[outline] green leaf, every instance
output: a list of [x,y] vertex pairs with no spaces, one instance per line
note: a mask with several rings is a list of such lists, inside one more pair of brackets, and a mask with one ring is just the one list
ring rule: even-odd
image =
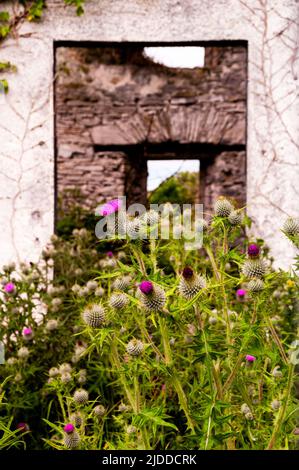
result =
[[64,1],[66,5],[75,6],[76,8],[76,13],[78,16],[82,16],[80,15],[84,14],[84,6],[85,0],[64,0]]
[[9,12],[5,11],[1,11],[0,14],[0,21],[3,22],[8,22],[10,18]]
[[9,90],[9,86],[7,80],[5,79],[0,79],[0,93],[3,92],[5,93],[3,94],[7,94]]
[[35,0],[35,1],[30,8],[27,17],[28,21],[35,21],[40,19],[43,13],[43,11],[45,7],[45,1],[43,0]]
[[17,71],[17,67],[9,62],[0,62],[0,72],[15,72]]
[[2,25],[4,26],[0,26],[0,38],[4,38],[9,34],[10,30],[11,29],[9,25]]
[[157,408],[145,409],[140,412],[138,416],[136,416],[136,423],[140,426],[145,425],[149,420],[152,424],[153,427],[162,426],[171,428],[177,431],[178,429],[174,424],[169,422],[164,419],[170,417],[164,413],[162,407],[155,407]]

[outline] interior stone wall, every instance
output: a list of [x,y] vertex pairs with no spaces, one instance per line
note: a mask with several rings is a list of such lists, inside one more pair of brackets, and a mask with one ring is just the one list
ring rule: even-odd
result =
[[[0,47],[0,61],[9,61],[17,66],[17,73],[8,76],[10,90],[7,96],[1,95],[0,106],[4,117],[0,124],[0,227],[0,264],[13,260],[36,260],[54,230],[55,187],[54,174],[54,61],[56,44],[77,45],[79,41],[117,44],[141,42],[146,43],[179,43],[201,42],[209,46],[213,42],[245,41],[248,45],[247,115],[246,144],[247,188],[246,200],[248,215],[253,218],[252,229],[255,235],[265,239],[276,261],[276,266],[289,267],[295,255],[291,245],[279,230],[286,216],[298,216],[299,142],[298,46],[299,24],[298,1],[294,0],[125,0],[88,0],[84,17],[77,18],[73,9],[64,7],[62,1],[48,0],[46,16],[39,23],[27,22],[18,27],[18,34],[5,41],[5,47]],[[3,9],[11,8],[11,2],[2,1]],[[14,8],[22,7],[17,3]]]
[[[227,193],[227,185],[223,185],[223,180],[217,172],[220,166],[214,163],[220,156],[220,146],[227,146],[227,155],[235,146],[245,147],[246,101],[246,74],[247,52],[245,46],[207,47],[205,53],[205,64],[204,68],[186,69],[169,68],[153,62],[145,57],[141,46],[125,46],[117,47],[77,48],[58,48],[56,55],[57,78],[55,91],[57,146],[57,174],[58,194],[71,187],[80,188],[85,197],[86,205],[92,206],[106,198],[126,194],[129,202],[146,202],[146,162],[140,162],[147,158],[140,146],[144,144],[163,144],[169,142],[179,144],[198,144],[197,151],[199,158],[205,153],[205,167],[209,161],[213,166],[213,179],[204,180],[203,173],[200,180],[204,189],[202,201],[206,211],[211,210],[214,195]],[[246,182],[245,165],[240,166],[235,154],[240,152],[232,151],[231,167],[238,164],[239,170],[230,174],[228,192],[244,206],[246,198]],[[120,146],[125,148],[127,165],[116,164],[111,152],[97,152],[99,146],[105,148]],[[158,158],[163,159],[165,155],[161,151]],[[210,159],[207,154],[207,145],[210,150]],[[238,182],[233,181],[236,173]],[[213,190],[207,187],[213,183]],[[173,158],[178,158],[174,151]]]
[[236,206],[240,208],[244,207],[246,199],[244,180],[244,176],[246,172],[246,155],[245,151],[234,152],[234,151],[229,152],[221,152],[211,159],[206,159],[202,161],[201,168],[201,180],[203,180],[202,197],[201,199],[204,201],[204,211],[209,213],[216,199],[223,195],[228,197],[236,202]]

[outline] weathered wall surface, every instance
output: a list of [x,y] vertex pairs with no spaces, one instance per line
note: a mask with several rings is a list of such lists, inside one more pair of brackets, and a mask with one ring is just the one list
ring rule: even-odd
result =
[[211,208],[218,197],[223,195],[227,196],[236,201],[238,207],[243,207],[246,200],[244,182],[244,176],[246,172],[246,155],[245,151],[233,152],[226,152],[228,151],[219,153],[211,162],[209,159],[203,161],[201,167],[201,181],[203,178],[204,186],[202,189],[203,193],[204,207],[205,212]]
[[[96,146],[132,146],[145,143],[156,144],[171,142],[182,144],[198,144],[198,156],[201,157],[201,147],[208,144],[213,147],[214,159],[219,145],[228,146],[245,145],[246,105],[246,71],[247,60],[245,47],[206,48],[206,67],[194,69],[172,69],[158,65],[144,57],[142,47],[105,47],[92,49],[58,48],[56,55],[57,80],[55,90],[57,142],[57,161],[58,191],[75,186],[81,188],[87,204],[91,205],[108,197],[126,194],[131,202],[146,202],[146,175],[139,173],[139,180],[135,178],[135,186],[124,187],[120,171],[141,169],[139,159],[146,158],[141,152],[133,161],[128,154],[129,166],[118,167],[110,161],[110,153],[96,157]],[[242,165],[241,187],[235,195],[234,188],[240,183],[240,167],[236,184],[233,180],[234,172],[230,180],[230,195],[235,196],[244,206],[246,197],[246,183],[245,166]],[[214,174],[213,191],[206,187],[208,183],[201,178],[201,182],[207,191],[203,193],[203,202],[209,211],[213,201],[210,195],[215,193],[215,186],[221,182],[220,175]],[[216,192],[220,194],[228,193],[223,185]],[[139,196],[139,200],[134,200],[133,195]],[[213,165],[214,173],[219,165]]]
[[54,149],[53,104],[53,44],[55,40],[114,42],[162,42],[244,40],[248,42],[247,185],[247,200],[248,212],[254,219],[253,227],[258,235],[266,239],[280,266],[289,266],[293,255],[289,243],[280,232],[281,224],[286,215],[298,215],[299,126],[298,61],[298,2],[293,0],[157,0],[149,2],[145,0],[89,0],[84,18],[77,18],[71,9],[65,9],[58,1],[49,0],[46,18],[39,24],[25,24],[19,29],[17,38],[11,38],[0,51],[2,61],[10,61],[18,66],[18,73],[9,77],[10,92],[6,99],[1,96],[1,111],[4,116],[0,125],[1,158],[0,187],[1,263],[11,259],[36,259],[53,231],[54,217]]

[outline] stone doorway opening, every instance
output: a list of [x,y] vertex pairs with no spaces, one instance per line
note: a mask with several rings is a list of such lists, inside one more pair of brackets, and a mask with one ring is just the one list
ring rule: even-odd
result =
[[147,53],[147,49],[161,49],[165,46],[175,48],[179,45],[119,44],[115,45],[99,44],[57,44],[56,51],[55,109],[56,145],[56,186],[58,195],[71,188],[78,188],[83,195],[83,202],[86,207],[93,207],[103,201],[117,196],[126,195],[128,204],[135,202],[147,203],[148,162],[154,161],[189,160],[200,160],[200,183],[196,202],[204,203],[204,212],[210,213],[214,200],[220,195],[226,195],[236,200],[240,207],[246,203],[246,94],[247,50],[245,44],[231,43],[217,44],[185,44],[183,46],[204,47],[204,61],[199,66],[179,67],[176,62],[177,56],[173,54],[174,66],[161,63]]
[[147,160],[147,199],[149,204],[158,204],[170,202],[176,204],[192,204],[199,203],[200,199],[200,163],[199,159],[174,159],[170,160],[161,159],[157,160]]

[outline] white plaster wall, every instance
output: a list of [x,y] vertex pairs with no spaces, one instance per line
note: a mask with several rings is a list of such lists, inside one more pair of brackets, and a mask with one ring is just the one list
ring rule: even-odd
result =
[[11,259],[35,260],[53,231],[54,187],[54,153],[53,108],[53,40],[60,40],[123,42],[121,41],[165,42],[224,40],[247,40],[249,48],[248,81],[247,200],[248,212],[254,219],[254,230],[266,240],[281,267],[289,267],[294,253],[289,242],[281,235],[280,228],[285,217],[298,215],[299,147],[299,97],[298,93],[299,73],[299,17],[298,0],[87,0],[85,16],[77,18],[72,8],[63,8],[61,0],[49,0],[48,10],[41,24],[26,23],[19,29],[17,37],[6,41],[0,49],[0,61],[10,61],[18,66],[18,72],[9,76],[10,91],[6,98],[0,97],[0,155],[0,264]]

